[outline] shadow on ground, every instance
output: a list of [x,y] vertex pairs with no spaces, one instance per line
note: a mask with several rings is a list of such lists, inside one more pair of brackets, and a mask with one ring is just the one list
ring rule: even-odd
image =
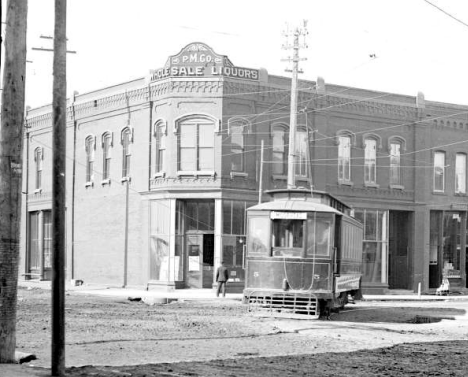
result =
[[466,315],[466,310],[457,308],[437,307],[416,307],[412,306],[392,307],[386,307],[366,306],[365,304],[358,306],[348,306],[344,309],[332,315],[330,320],[337,321],[363,323],[363,322],[370,323],[374,322],[385,323],[414,323],[418,324],[435,323],[445,320],[454,320],[458,317],[462,317]]
[[172,376],[202,376],[206,377],[219,376],[254,376],[259,375],[276,377],[299,376],[413,376],[466,376],[466,352],[468,348],[468,341],[449,341],[447,342],[415,343],[406,343],[390,347],[344,353],[331,353],[283,356],[277,357],[249,357],[218,360],[203,362],[191,362],[151,364],[115,367],[105,366],[90,366],[67,368],[67,377],[88,376],[106,377],[123,376],[141,377]]

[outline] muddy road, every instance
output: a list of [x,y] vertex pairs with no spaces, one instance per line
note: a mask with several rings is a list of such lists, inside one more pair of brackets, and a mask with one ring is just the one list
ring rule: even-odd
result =
[[[148,305],[142,302],[86,295],[71,291],[66,297],[66,357],[67,375],[72,376],[286,376],[314,375],[319,376],[466,376],[468,348],[468,299],[460,300],[405,302],[359,302],[332,316],[330,320],[298,320],[256,317],[247,312],[247,307],[235,300],[223,299],[200,301],[173,302],[165,305]],[[34,353],[38,359],[30,362],[29,367],[50,367],[51,360],[50,327],[51,299],[49,290],[20,288],[18,305],[17,345],[20,351]]]

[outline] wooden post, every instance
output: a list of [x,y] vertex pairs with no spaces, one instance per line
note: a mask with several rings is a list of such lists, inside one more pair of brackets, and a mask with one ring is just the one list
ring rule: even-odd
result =
[[25,104],[26,48],[27,12],[27,0],[8,0],[7,6],[5,38],[3,82],[0,139],[0,276],[1,280],[0,289],[0,363],[15,363],[17,296],[19,257],[19,247],[21,216],[23,135]]
[[65,254],[66,250],[65,243],[65,203],[66,181],[65,177],[66,163],[66,56],[66,0],[55,0],[55,19],[54,42],[53,77],[53,144],[52,213],[52,303],[52,376],[64,376],[65,372],[65,278]]
[[260,204],[262,203],[263,183],[263,174],[264,154],[264,141],[262,138],[261,143],[261,154],[260,165],[259,184],[259,189],[258,200],[258,204]]

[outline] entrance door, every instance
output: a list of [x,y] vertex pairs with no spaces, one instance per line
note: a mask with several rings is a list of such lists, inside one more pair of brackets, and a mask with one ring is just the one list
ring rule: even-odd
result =
[[213,281],[214,259],[214,234],[187,234],[186,257],[187,258],[186,263],[187,268],[186,273],[186,287],[191,288],[211,288]]
[[410,271],[409,266],[409,230],[410,224],[409,220],[410,216],[409,212],[397,211],[390,211],[389,216],[389,289],[409,289],[409,275]]

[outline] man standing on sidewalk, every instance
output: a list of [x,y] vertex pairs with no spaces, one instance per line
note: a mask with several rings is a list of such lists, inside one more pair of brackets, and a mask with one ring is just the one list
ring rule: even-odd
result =
[[225,297],[226,289],[226,284],[229,276],[228,269],[225,267],[224,262],[221,262],[221,266],[218,269],[216,275],[217,288],[217,292],[216,296],[219,297],[220,292],[222,292],[222,296]]

